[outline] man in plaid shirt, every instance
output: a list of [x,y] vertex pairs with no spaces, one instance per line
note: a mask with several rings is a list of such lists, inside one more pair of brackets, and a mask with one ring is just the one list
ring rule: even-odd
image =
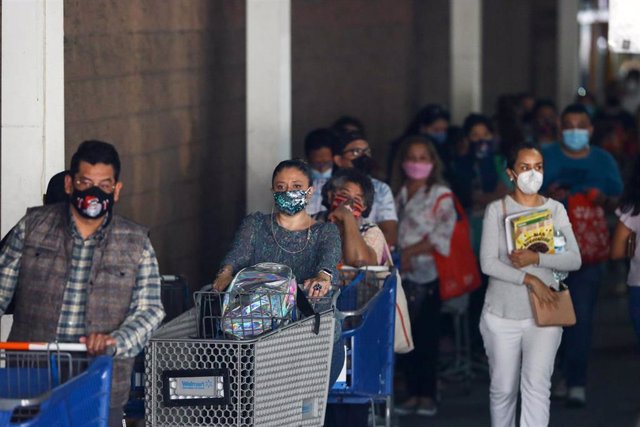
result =
[[14,324],[9,339],[13,341],[84,342],[90,355],[104,354],[109,346],[115,348],[110,417],[110,426],[120,426],[122,422],[122,409],[127,400],[133,359],[142,349],[164,316],[160,295],[160,278],[156,256],[145,228],[113,213],[112,208],[119,198],[123,183],[119,181],[120,163],[118,153],[112,145],[101,141],[84,141],[72,157],[69,175],[65,177],[65,191],[69,197],[69,202],[30,209],[11,232],[0,254],[0,315],[4,313],[11,299],[15,300]]

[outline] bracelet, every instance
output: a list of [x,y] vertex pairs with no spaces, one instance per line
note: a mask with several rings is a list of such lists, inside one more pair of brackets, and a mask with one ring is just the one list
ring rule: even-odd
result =
[[318,274],[323,273],[327,276],[329,277],[329,281],[331,281],[333,279],[333,275],[330,270],[322,268],[318,273]]
[[527,286],[528,291],[533,291],[533,286],[530,284],[525,284],[526,288]]

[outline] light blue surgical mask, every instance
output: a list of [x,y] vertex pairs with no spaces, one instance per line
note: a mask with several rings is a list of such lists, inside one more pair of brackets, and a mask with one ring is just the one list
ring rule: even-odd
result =
[[563,143],[569,150],[574,151],[579,151],[585,148],[589,143],[589,131],[586,129],[567,129],[563,131]]
[[314,169],[311,169],[312,180],[316,181],[321,179],[328,180],[332,175],[332,168],[330,168],[322,172],[318,171]]
[[441,132],[434,132],[428,133],[428,136],[432,138],[433,140],[439,144],[442,144],[446,142],[447,138],[447,133],[448,132],[445,131]]

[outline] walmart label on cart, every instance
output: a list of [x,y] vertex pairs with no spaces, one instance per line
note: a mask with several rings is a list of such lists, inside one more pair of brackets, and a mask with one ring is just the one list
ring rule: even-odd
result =
[[189,377],[185,378],[176,378],[171,381],[175,387],[172,394],[179,396],[192,397],[214,397],[212,398],[224,397],[223,385],[221,377]]

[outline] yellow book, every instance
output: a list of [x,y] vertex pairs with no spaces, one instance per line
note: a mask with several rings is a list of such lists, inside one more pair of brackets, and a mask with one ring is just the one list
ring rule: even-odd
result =
[[510,216],[509,221],[512,228],[513,247],[516,249],[529,249],[536,252],[543,253],[554,253],[554,245],[553,236],[554,230],[551,212],[547,209],[543,210],[531,211],[514,216]]

